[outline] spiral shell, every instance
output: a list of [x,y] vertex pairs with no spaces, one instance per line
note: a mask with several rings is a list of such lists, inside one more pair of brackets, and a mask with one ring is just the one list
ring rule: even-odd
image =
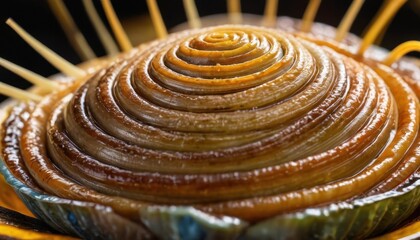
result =
[[107,67],[97,72],[85,82],[78,82],[67,89],[49,96],[31,110],[22,130],[20,158],[26,167],[17,167],[20,178],[29,185],[59,197],[98,203],[109,206],[123,216],[137,221],[139,209],[174,205],[188,206],[216,216],[225,215],[252,222],[312,207],[386,192],[401,184],[403,179],[411,177],[418,167],[420,143],[418,138],[420,109],[416,89],[406,83],[404,76],[374,61],[358,59],[346,50],[330,43],[312,39],[309,35],[299,35],[258,27],[228,25],[173,34],[167,39],[150,43],[121,56]]

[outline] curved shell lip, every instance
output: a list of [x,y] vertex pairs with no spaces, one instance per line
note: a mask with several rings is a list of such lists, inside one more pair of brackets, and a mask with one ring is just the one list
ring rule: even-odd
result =
[[210,236],[214,237],[221,236],[227,236],[231,239],[238,237],[241,233],[248,225],[248,223],[237,218],[225,216],[217,217],[207,214],[191,207],[177,207],[173,206],[163,207],[147,207],[143,209],[139,209],[139,214],[142,222],[138,223],[134,222],[115,213],[111,207],[102,205],[96,203],[66,199],[41,193],[29,187],[13,176],[0,157],[0,172],[4,177],[7,183],[13,188],[20,198],[25,204],[35,215],[60,232],[79,237],[91,239],[147,239],[156,236],[162,239],[170,235],[179,237],[179,239],[201,239],[205,236]]
[[[86,217],[82,208],[88,212],[93,211],[100,215],[107,215],[113,218],[116,218],[131,225],[135,224],[115,214],[111,208],[104,206],[92,203],[70,200],[40,193],[32,189],[14,177],[12,173],[7,168],[2,159],[0,160],[0,171],[9,185],[12,186],[15,191],[28,208],[39,218],[43,220],[58,231],[72,235],[81,236],[86,236],[86,230],[80,225],[78,217]],[[78,210],[82,210],[79,214],[74,212]],[[54,211],[60,210],[60,212],[54,213]],[[141,225],[136,224],[140,229]],[[55,205],[55,209],[50,207]],[[56,215],[61,215],[61,219]]]
[[111,207],[89,202],[66,199],[37,192],[29,187],[13,176],[0,157],[0,172],[4,177],[9,185],[11,185],[22,200],[35,215],[60,232],[89,239],[146,239],[155,236],[162,239],[170,235],[177,237],[174,239],[203,239],[221,237],[231,239],[235,239],[240,236],[246,239],[252,239],[257,236],[274,237],[278,234],[298,234],[305,234],[305,230],[300,228],[306,226],[295,221],[307,221],[302,217],[307,216],[312,224],[314,219],[322,218],[321,221],[325,221],[326,225],[321,228],[324,235],[331,236],[331,231],[346,223],[334,221],[343,220],[341,214],[349,215],[354,210],[361,212],[378,203],[385,202],[387,206],[394,198],[403,198],[412,191],[420,193],[420,179],[399,191],[391,191],[380,196],[375,196],[360,200],[356,199],[350,202],[339,202],[319,207],[315,207],[292,213],[278,215],[251,225],[239,219],[227,216],[217,217],[207,214],[191,207],[179,207],[175,206],[165,207],[149,207],[138,210],[142,222],[138,224],[115,213]]

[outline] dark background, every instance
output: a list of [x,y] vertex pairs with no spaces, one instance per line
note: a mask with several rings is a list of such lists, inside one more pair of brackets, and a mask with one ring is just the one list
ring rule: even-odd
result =
[[[0,4],[0,56],[45,76],[53,75],[58,71],[41,57],[25,43],[4,23],[8,17],[12,18],[36,38],[67,59],[76,64],[82,62],[70,45],[54,16],[51,12],[46,0],[20,0],[6,1],[2,0]],[[418,0],[410,0],[399,12],[389,27],[381,46],[390,49],[407,40],[420,40],[420,5]],[[64,0],[79,27],[98,56],[104,55],[104,51],[86,15],[81,0]],[[113,4],[118,15],[123,22],[136,20],[143,21],[147,18],[147,8],[145,0],[113,0]],[[326,23],[337,26],[352,0],[323,0],[315,21]],[[157,0],[168,29],[178,24],[186,21],[182,0]],[[383,1],[377,0],[367,0],[350,31],[360,36],[379,8]],[[302,16],[308,0],[279,0],[279,7],[278,14],[298,18]],[[201,16],[226,12],[226,0],[195,0]],[[242,0],[242,11],[248,13],[263,14],[265,0]],[[4,69],[0,67],[0,81],[24,88],[31,85]],[[103,16],[102,8],[99,0],[93,0],[99,12]],[[144,24],[139,24],[138,31],[142,34]],[[5,99],[0,96],[0,100]]]

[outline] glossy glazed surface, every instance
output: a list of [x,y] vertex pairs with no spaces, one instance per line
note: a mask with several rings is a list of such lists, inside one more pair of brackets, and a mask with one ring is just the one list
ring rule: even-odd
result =
[[[148,226],[132,233],[147,236],[160,235],[159,227],[177,224],[179,232],[189,226],[196,226],[190,234],[222,234],[233,238],[242,232],[243,236],[251,238],[262,233],[275,234],[286,226],[294,228],[290,236],[310,236],[316,233],[306,224],[321,223],[323,233],[328,235],[326,228],[337,229],[353,237],[364,237],[396,225],[418,207],[419,129],[419,89],[416,68],[389,68],[370,59],[363,59],[350,53],[348,47],[309,35],[288,33],[278,30],[232,25],[177,33],[162,41],[156,41],[119,57],[84,81],[76,81],[65,89],[48,95],[40,104],[21,104],[13,109],[4,124],[2,148],[7,169],[3,169],[13,186],[20,189],[18,179],[32,190],[22,195],[23,199],[42,194],[34,209],[39,216],[48,217],[42,208],[45,203],[60,212],[67,207],[82,214],[74,219],[92,218],[91,214],[98,214],[95,203],[115,213],[108,216],[123,224],[127,221]],[[377,213],[392,214],[397,212],[401,217],[389,222],[387,217],[380,218]],[[63,205],[60,199],[76,200],[88,203]],[[365,222],[369,227],[362,233],[356,226]],[[74,223],[69,223],[65,231],[74,233]],[[45,201],[48,195],[56,196],[51,202]],[[348,212],[348,218],[339,218],[343,212]],[[316,210],[327,214],[313,214]],[[82,236],[89,233],[75,231]],[[347,225],[351,218],[355,224]],[[247,229],[249,223],[256,224]],[[54,221],[59,221],[61,214]]]

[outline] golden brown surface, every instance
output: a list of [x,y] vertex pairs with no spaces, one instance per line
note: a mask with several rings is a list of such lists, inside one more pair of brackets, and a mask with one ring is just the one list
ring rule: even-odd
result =
[[[419,165],[419,141],[418,137],[419,107],[418,98],[406,82],[416,83],[410,74],[401,75],[394,70],[371,60],[354,56],[342,45],[337,47],[333,42],[313,38],[309,35],[292,35],[280,31],[247,26],[226,26],[179,33],[119,57],[107,68],[100,70],[87,80],[50,95],[32,109],[16,108],[17,114],[10,116],[5,129],[19,126],[10,138],[20,142],[21,148],[10,146],[16,157],[13,161],[10,154],[5,155],[6,162],[17,177],[29,185],[60,197],[95,202],[111,206],[119,213],[136,219],[136,209],[152,205],[191,205],[210,213],[233,216],[250,221],[256,221],[283,213],[390,190],[415,172]],[[17,119],[21,115],[18,111],[27,111],[27,119]],[[3,140],[3,147],[11,142]]]

